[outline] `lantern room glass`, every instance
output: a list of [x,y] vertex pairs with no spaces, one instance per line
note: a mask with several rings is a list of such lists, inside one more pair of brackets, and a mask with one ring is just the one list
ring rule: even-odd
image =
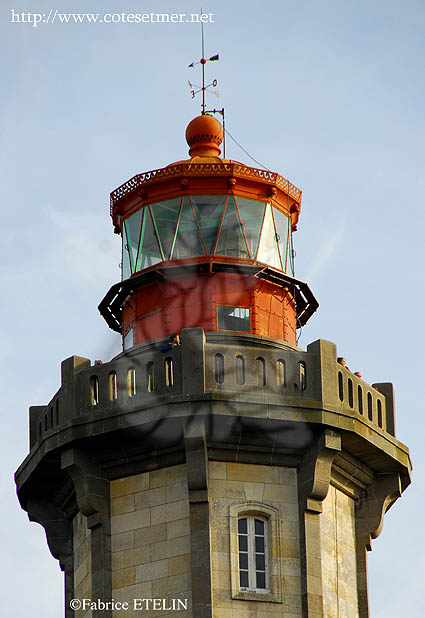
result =
[[194,257],[211,256],[248,259],[258,261],[293,275],[293,263],[292,240],[290,232],[291,223],[289,218],[274,206],[268,203],[232,195],[220,194],[218,195],[188,195],[146,205],[125,219],[123,223],[122,264],[122,275],[123,280],[138,272],[165,261]]

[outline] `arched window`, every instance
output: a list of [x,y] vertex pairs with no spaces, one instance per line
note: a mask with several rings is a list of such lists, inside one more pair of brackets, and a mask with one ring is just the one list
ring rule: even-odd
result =
[[151,361],[147,363],[146,368],[146,383],[147,391],[149,392],[153,392],[154,390],[154,363]]
[[44,426],[46,432],[48,428],[48,420],[47,413],[44,417]]
[[117,375],[115,371],[110,372],[108,377],[109,389],[109,399],[112,401],[116,400],[118,396],[117,381]]
[[173,362],[172,358],[168,357],[167,357],[164,362],[165,366],[165,376],[166,386],[169,387],[173,386],[174,381],[173,368]]
[[339,371],[338,374],[338,382],[339,398],[341,402],[344,400],[344,394],[343,377],[342,372]]
[[235,359],[236,379],[236,384],[241,385],[245,384],[245,378],[246,380],[245,371],[245,358],[241,355],[237,355]]
[[286,368],[285,361],[281,359],[279,359],[276,363],[276,377],[277,385],[281,387],[285,387],[286,385]]
[[39,438],[41,438],[42,434],[42,423],[40,420],[39,425]]
[[264,358],[260,357],[259,356],[256,360],[257,366],[257,382],[258,386],[262,387],[266,386],[266,366]]
[[56,399],[56,425],[60,424],[59,423],[59,399]]
[[254,591],[268,589],[268,574],[267,569],[268,565],[267,536],[267,520],[263,517],[251,515],[248,515],[238,518],[238,546],[239,568],[239,581],[240,589]]
[[304,391],[306,388],[306,366],[304,362],[299,360],[298,365],[298,386],[300,391]]
[[215,355],[215,381],[219,384],[223,384],[224,382],[224,356],[219,353]]
[[99,402],[99,388],[98,377],[93,375],[90,379],[90,397],[91,405],[96,406]]
[[351,379],[352,378],[348,378],[348,393],[349,407],[352,408],[353,408],[353,402],[354,404],[353,397],[353,383]]
[[381,429],[383,427],[382,408],[382,404],[381,400],[378,399],[377,402],[377,409],[378,425]]
[[372,396],[370,392],[369,392],[367,396],[368,417],[368,419],[372,421],[373,419],[372,397]]
[[136,392],[136,373],[135,368],[129,368],[127,372],[127,392],[129,397],[131,397],[135,396]]
[[358,388],[358,409],[360,414],[363,414],[363,394],[361,385],[359,385]]
[[53,428],[54,422],[54,417],[53,406],[51,406],[50,409],[50,427]]

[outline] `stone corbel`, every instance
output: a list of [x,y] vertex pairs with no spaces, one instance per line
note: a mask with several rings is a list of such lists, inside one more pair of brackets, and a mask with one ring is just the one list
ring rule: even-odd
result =
[[389,475],[380,475],[372,485],[368,486],[364,493],[360,498],[356,506],[356,531],[358,539],[370,552],[371,548],[371,539],[378,538],[383,526],[384,516],[386,512],[397,498],[401,496],[402,490],[400,475],[397,473]]
[[70,448],[62,452],[61,461],[62,470],[66,471],[72,479],[76,494],[77,503],[82,514],[88,518],[88,527],[90,528],[103,523],[109,520],[109,483],[96,463],[86,453],[74,448]]
[[43,500],[29,498],[27,504],[28,516],[30,521],[38,523],[43,526],[50,551],[53,557],[59,561],[61,570],[63,571],[67,570],[72,562],[73,551],[72,534],[72,524],[66,517],[65,513],[53,504]]
[[190,420],[186,425],[184,431],[184,438],[186,454],[187,472],[187,481],[189,493],[189,502],[208,502],[208,459],[205,432],[205,427],[203,422],[196,418]]
[[298,483],[300,498],[300,510],[316,513],[322,513],[322,502],[325,498],[328,492],[330,481],[332,463],[335,457],[341,449],[341,438],[337,433],[331,430],[326,430],[320,437],[310,450],[306,453],[298,475]]

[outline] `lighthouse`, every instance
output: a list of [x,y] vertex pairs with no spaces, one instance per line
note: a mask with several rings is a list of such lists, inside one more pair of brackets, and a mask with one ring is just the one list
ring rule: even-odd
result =
[[131,178],[111,193],[110,212],[115,232],[122,237],[122,275],[101,300],[98,308],[108,327],[121,334],[123,351],[112,360],[94,361],[74,355],[62,362],[60,387],[47,404],[30,407],[30,452],[16,473],[18,497],[30,520],[43,525],[49,548],[65,575],[65,618],[133,618],[142,614],[202,618],[270,618],[277,614],[286,618],[368,618],[367,552],[382,529],[384,515],[409,484],[411,465],[408,449],[396,438],[393,384],[367,383],[338,361],[337,346],[321,339],[302,349],[297,345],[297,330],[307,322],[319,306],[307,283],[295,277],[292,239],[301,213],[301,191],[281,175],[220,157],[224,128],[207,112],[190,122],[185,132],[190,157]]

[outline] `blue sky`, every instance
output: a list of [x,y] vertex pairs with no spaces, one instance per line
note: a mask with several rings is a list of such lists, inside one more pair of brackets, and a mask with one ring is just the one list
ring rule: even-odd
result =
[[[205,26],[207,55],[220,52],[221,62],[212,64],[210,76],[217,78],[220,99],[210,98],[210,106],[225,106],[228,131],[257,159],[304,190],[301,217],[295,239],[297,277],[308,281],[320,303],[319,310],[302,331],[300,346],[320,338],[334,341],[352,369],[359,369],[367,382],[392,381],[396,387],[396,436],[410,447],[414,465],[413,484],[386,515],[383,531],[369,555],[371,614],[374,618],[422,617],[422,582],[425,569],[423,520],[424,422],[421,370],[424,365],[424,174],[424,51],[425,5],[419,1],[293,1],[253,3],[217,0],[203,12],[214,12],[214,22]],[[0,26],[2,77],[0,175],[2,214],[1,272],[3,299],[1,306],[3,396],[0,506],[2,545],[7,557],[0,566],[0,576],[8,595],[3,612],[16,618],[32,615],[55,618],[63,614],[62,577],[47,548],[42,527],[28,522],[15,497],[12,474],[27,453],[27,406],[46,403],[59,386],[60,361],[73,354],[108,360],[120,350],[120,338],[109,330],[96,309],[108,287],[119,280],[120,244],[109,219],[109,192],[136,173],[163,166],[186,156],[185,127],[199,111],[199,100],[192,102],[186,80],[199,78],[199,72],[186,66],[200,57],[200,27],[194,24],[138,24],[30,25],[10,22],[11,10],[48,13],[51,8],[64,12],[199,12],[199,7],[188,2],[94,1],[49,4],[44,0],[22,0],[19,5],[3,3]],[[227,157],[251,163],[247,157],[228,139]]]

